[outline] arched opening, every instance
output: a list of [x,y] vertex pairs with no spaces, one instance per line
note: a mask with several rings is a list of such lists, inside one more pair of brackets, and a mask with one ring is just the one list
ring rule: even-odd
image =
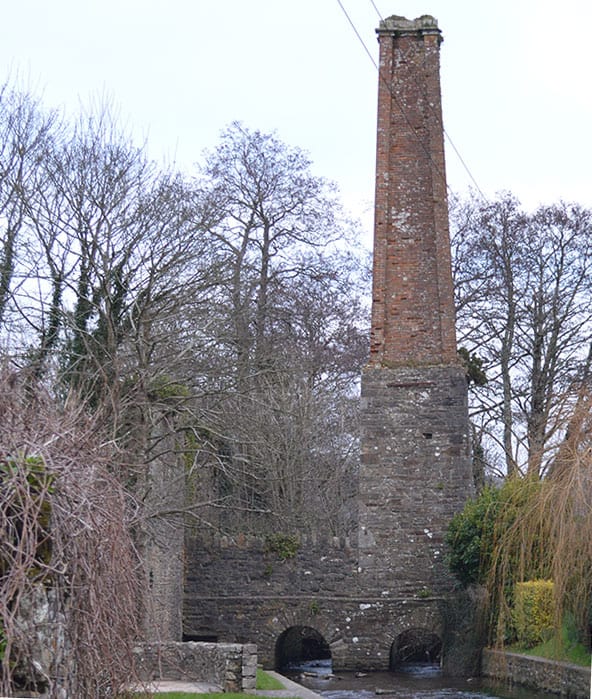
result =
[[313,668],[316,664],[319,668],[328,667],[329,673],[331,668],[331,652],[328,644],[320,633],[315,628],[304,626],[295,626],[287,629],[277,639],[275,650],[275,665],[278,670],[292,670],[300,668],[306,665]]
[[398,635],[391,647],[390,656],[390,670],[399,670],[403,665],[424,663],[429,664],[440,664],[442,645],[441,640],[437,634],[428,630],[420,628],[412,628]]

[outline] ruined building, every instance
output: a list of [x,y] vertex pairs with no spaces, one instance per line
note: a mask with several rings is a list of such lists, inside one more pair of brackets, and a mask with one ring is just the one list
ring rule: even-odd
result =
[[196,532],[186,540],[186,571],[182,622],[184,639],[256,642],[260,661],[269,667],[280,666],[297,655],[330,654],[335,669],[389,669],[402,655],[402,647],[420,645],[435,657],[444,631],[443,609],[452,584],[444,562],[443,538],[448,521],[462,506],[472,488],[467,419],[467,383],[456,353],[439,72],[440,31],[433,17],[424,16],[412,21],[395,16],[382,21],[377,33],[380,47],[371,356],[362,378],[362,434],[357,537],[326,540],[321,533],[273,547],[244,537],[205,544]]

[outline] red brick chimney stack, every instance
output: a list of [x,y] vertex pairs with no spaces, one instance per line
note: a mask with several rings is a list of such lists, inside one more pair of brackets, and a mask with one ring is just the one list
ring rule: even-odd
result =
[[374,249],[373,294],[370,365],[380,367],[448,365],[456,362],[455,315],[451,269],[439,68],[439,48],[442,38],[435,18],[425,15],[414,20],[394,16],[382,21],[377,31],[380,49]]

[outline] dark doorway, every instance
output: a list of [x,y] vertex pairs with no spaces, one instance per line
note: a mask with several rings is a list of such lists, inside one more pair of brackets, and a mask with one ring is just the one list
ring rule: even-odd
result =
[[440,662],[442,645],[439,637],[434,633],[425,629],[417,628],[406,630],[397,637],[391,646],[390,657],[390,670],[400,669],[401,665],[413,663],[428,663],[435,664]]
[[305,662],[327,660],[331,660],[331,652],[329,646],[321,634],[312,627],[296,626],[285,630],[277,639],[275,651],[275,665],[278,670],[286,669]]

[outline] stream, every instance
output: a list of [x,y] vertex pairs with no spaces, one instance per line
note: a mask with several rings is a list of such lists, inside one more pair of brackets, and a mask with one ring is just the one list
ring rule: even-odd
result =
[[557,699],[557,695],[543,692],[516,688],[495,687],[490,681],[479,678],[462,679],[443,676],[438,665],[423,663],[408,663],[398,672],[340,673],[332,673],[331,660],[313,660],[292,665],[282,670],[283,674],[328,699],[411,699]]

